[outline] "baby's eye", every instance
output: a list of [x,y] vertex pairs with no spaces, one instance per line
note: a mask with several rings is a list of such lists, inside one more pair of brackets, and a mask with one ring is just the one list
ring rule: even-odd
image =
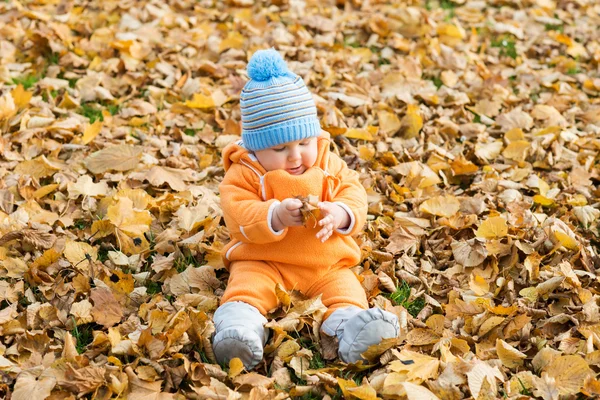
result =
[[300,144],[301,146],[305,146],[309,144],[311,142],[307,141],[305,142],[300,142]]
[[285,150],[285,147],[280,147],[282,148],[273,148],[273,150],[277,152],[281,152]]

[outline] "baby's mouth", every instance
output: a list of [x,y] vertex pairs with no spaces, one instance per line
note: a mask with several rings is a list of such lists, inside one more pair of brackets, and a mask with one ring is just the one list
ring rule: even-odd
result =
[[300,165],[294,168],[288,168],[287,171],[291,174],[298,174],[302,173],[302,169],[303,167],[304,166]]

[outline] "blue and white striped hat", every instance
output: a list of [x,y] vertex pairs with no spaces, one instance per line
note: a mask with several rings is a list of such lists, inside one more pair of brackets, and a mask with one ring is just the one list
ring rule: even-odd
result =
[[242,119],[242,139],[246,148],[252,151],[262,150],[270,147],[319,135],[321,130],[314,101],[302,78],[287,69],[287,65],[279,53],[273,49],[257,51],[251,58],[247,67],[247,72],[251,80],[247,82],[241,93],[240,100]]

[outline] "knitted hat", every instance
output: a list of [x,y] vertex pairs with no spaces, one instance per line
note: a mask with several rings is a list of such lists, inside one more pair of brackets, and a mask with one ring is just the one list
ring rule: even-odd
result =
[[314,101],[302,78],[288,70],[286,63],[278,52],[273,49],[256,51],[250,60],[247,67],[247,71],[251,80],[247,82],[241,93],[240,100],[242,119],[242,139],[246,148],[252,151],[262,150],[270,147],[319,135],[321,130]]

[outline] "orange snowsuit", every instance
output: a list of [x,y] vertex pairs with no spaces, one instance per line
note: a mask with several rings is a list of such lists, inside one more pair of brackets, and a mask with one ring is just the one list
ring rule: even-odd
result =
[[[220,186],[221,202],[224,218],[232,239],[222,252],[225,264],[230,272],[230,278],[221,302],[242,301],[255,307],[264,315],[278,305],[275,288],[278,282],[289,290],[295,288],[311,298],[321,293],[323,304],[328,308],[325,318],[338,308],[355,306],[366,309],[368,304],[364,290],[350,268],[359,262],[361,253],[357,243],[350,237],[362,229],[366,220],[367,208],[367,196],[364,188],[359,181],[357,172],[350,170],[342,159],[329,151],[330,140],[327,131],[318,136],[318,156],[314,166],[297,177],[283,170],[266,171],[251,152],[244,148],[241,141],[229,145],[222,151],[226,174]],[[343,231],[338,229],[324,244],[315,235],[322,227],[310,222],[305,226],[287,227],[277,232],[271,226],[272,211],[285,198],[316,195],[320,201],[329,201],[338,204],[350,214],[351,225]]]

